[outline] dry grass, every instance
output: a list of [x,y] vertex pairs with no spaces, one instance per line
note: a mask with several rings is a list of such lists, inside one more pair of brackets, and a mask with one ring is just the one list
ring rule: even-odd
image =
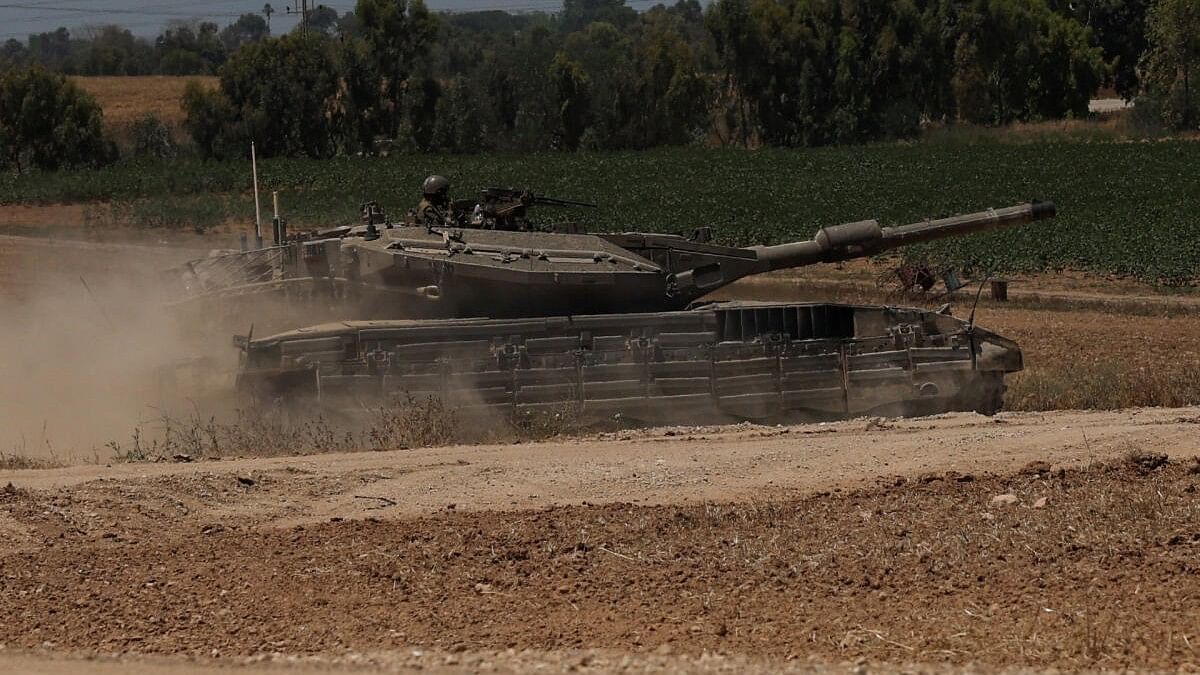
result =
[[283,408],[256,408],[237,410],[234,420],[227,422],[194,414],[183,419],[166,414],[134,428],[128,442],[112,441],[106,445],[118,461],[135,462],[184,461],[235,456],[291,456],[333,452],[397,449],[446,445],[464,437],[455,414],[435,398],[418,399],[410,396],[380,407],[369,415],[365,424],[343,419],[335,419],[320,411],[299,411]]
[[0,451],[0,470],[27,470],[57,468],[62,467],[64,464],[55,458],[46,458],[36,457],[20,452],[4,452]]
[[1009,378],[1004,407],[1010,410],[1040,411],[1070,409],[1112,410],[1135,407],[1180,407],[1200,404],[1200,365],[1186,362],[1165,363],[1156,368],[1121,364],[1114,362],[1099,366],[1087,364],[1067,363],[1034,367]]
[[96,98],[104,111],[106,124],[113,129],[123,129],[148,114],[154,115],[170,127],[177,127],[185,118],[180,103],[184,88],[189,81],[195,80],[210,88],[217,87],[217,78],[209,76],[92,76],[70,78],[83,89]]
[[180,418],[166,414],[135,426],[127,441],[114,440],[106,446],[117,461],[134,462],[191,461],[210,458],[292,456],[326,453],[437,447],[459,443],[507,443],[533,441],[585,431],[572,406],[542,413],[514,413],[502,418],[466,414],[434,397],[418,397],[404,395],[375,409],[349,415],[317,409],[309,410],[284,407],[262,407],[237,410],[231,422],[196,414]]

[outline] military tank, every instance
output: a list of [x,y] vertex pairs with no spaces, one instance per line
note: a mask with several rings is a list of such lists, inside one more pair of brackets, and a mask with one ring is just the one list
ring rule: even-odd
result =
[[[315,318],[320,307],[338,319],[262,337],[238,337],[244,356],[237,384],[260,401],[309,402],[334,409],[371,410],[406,396],[435,396],[456,409],[501,412],[568,411],[582,418],[621,418],[642,423],[729,420],[786,421],[973,410],[990,415],[1001,407],[1005,375],[1022,369],[1022,354],[1015,342],[945,313],[920,309],[823,303],[700,302],[702,297],[743,277],[781,269],[864,257],[920,242],[1028,223],[1055,215],[1053,203],[1037,202],[894,227],[869,220],[821,228],[812,239],[779,245],[741,248],[714,244],[703,228],[688,236],[646,233],[590,233],[572,224],[533,232],[520,218],[488,220],[498,209],[476,209],[473,224],[437,226],[390,223],[375,206],[365,209],[365,224],[289,239],[278,231],[275,247],[194,261],[177,272],[192,295],[185,303],[273,296]],[[520,193],[521,202],[535,203],[528,193]]]

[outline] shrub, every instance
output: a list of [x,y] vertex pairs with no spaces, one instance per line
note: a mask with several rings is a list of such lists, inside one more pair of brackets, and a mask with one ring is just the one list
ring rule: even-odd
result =
[[103,115],[100,107],[92,97],[61,75],[53,74],[38,65],[24,68],[12,68],[0,74],[0,147],[4,148],[5,160],[20,172],[25,168],[56,170],[63,167],[96,166],[108,163],[115,158],[115,147],[103,135]]

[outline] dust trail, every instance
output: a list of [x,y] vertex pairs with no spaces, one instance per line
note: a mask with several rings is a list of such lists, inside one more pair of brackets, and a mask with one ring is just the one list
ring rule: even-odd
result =
[[164,293],[157,272],[187,253],[151,249],[77,245],[55,246],[9,240],[3,242],[4,283],[0,296],[0,452],[67,461],[93,458],[108,459],[108,441],[126,441],[137,426],[206,402],[194,397],[198,392],[181,389],[178,374],[189,370],[217,376],[236,365],[236,354],[229,346],[185,332],[163,308]]

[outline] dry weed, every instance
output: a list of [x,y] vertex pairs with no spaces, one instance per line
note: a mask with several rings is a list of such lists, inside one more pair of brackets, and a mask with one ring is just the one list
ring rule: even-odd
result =
[[1090,409],[1105,410],[1135,407],[1179,407],[1200,404],[1200,367],[1193,363],[1165,363],[1161,368],[1125,367],[1115,364],[1099,367],[1068,363],[1060,365],[1032,368],[1009,378],[1004,407],[1011,410],[1039,411],[1067,409]]
[[0,451],[0,470],[23,470],[56,468],[64,465],[56,459],[50,458],[39,458],[17,452],[12,453]]

